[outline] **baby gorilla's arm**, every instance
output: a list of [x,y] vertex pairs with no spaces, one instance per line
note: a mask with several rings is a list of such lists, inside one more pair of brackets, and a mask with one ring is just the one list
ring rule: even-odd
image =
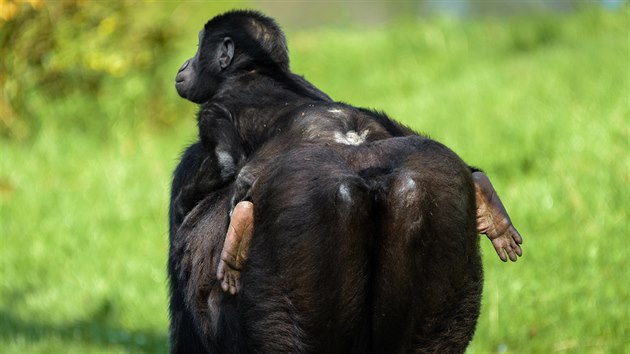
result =
[[232,294],[236,294],[240,289],[240,273],[247,259],[254,228],[254,207],[252,203],[248,201],[242,201],[235,205],[231,218],[217,270],[217,278],[220,282],[223,290]]
[[477,226],[478,232],[485,234],[491,241],[499,257],[505,262],[509,256],[510,261],[516,261],[518,256],[522,256],[522,250],[520,246],[522,239],[520,235],[513,225],[503,205],[489,179],[483,172],[475,172],[472,174],[475,185],[475,189],[477,209]]

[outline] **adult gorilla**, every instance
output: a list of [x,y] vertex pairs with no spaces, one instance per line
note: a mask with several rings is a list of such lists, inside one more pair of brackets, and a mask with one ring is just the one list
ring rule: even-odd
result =
[[[290,71],[284,35],[271,19],[254,12],[238,11],[221,15],[208,22],[201,33],[198,54],[183,65],[177,77],[177,91],[188,100],[203,104],[198,116],[201,141],[188,148],[174,175],[170,214],[171,339],[173,352],[230,351],[297,352],[438,351],[463,351],[472,337],[478,315],[481,290],[481,268],[475,227],[484,226],[503,259],[503,248],[514,261],[520,252],[520,239],[485,176],[478,172],[477,204],[471,171],[447,148],[400,125],[381,114],[333,102],[326,95]],[[242,270],[244,288],[238,296],[224,295],[215,276],[229,220],[230,200],[251,199],[257,207],[254,215],[251,208],[231,226],[238,230],[226,239],[226,250],[237,254],[251,247],[247,264]],[[233,280],[238,281],[241,265],[224,258]],[[245,164],[247,173],[240,173],[238,190],[233,187],[236,174]],[[255,219],[256,227],[250,244],[251,225]],[[234,292],[237,283],[227,285]]]

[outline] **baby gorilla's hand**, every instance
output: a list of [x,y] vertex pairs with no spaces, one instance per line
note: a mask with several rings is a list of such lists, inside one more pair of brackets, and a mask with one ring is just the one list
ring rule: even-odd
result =
[[505,262],[509,256],[510,261],[516,261],[518,257],[522,255],[522,250],[520,246],[522,239],[519,233],[514,227],[501,201],[487,176],[481,172],[473,172],[473,178],[475,185],[477,212],[477,228],[479,233],[486,234],[491,241],[500,259]]

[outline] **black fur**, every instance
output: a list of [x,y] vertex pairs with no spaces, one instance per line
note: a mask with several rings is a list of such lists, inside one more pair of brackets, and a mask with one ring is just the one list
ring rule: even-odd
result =
[[385,139],[355,147],[326,146],[319,144],[301,146],[270,160],[253,187],[251,198],[256,206],[256,225],[249,262],[243,272],[243,290],[239,296],[244,342],[243,347],[268,352],[299,352],[330,353],[463,352],[473,335],[478,315],[482,281],[482,271],[475,228],[475,204],[469,170],[455,154],[440,144],[425,138],[415,136]]
[[[170,209],[169,277],[171,288],[171,351],[175,353],[218,352],[311,352],[315,353],[422,352],[463,352],[472,337],[479,312],[482,283],[482,270],[476,233],[474,188],[469,168],[450,150],[437,142],[418,135],[382,114],[335,102],[303,78],[290,72],[284,35],[272,20],[254,12],[238,11],[218,16],[205,25],[198,53],[178,73],[178,90],[183,97],[202,104],[198,117],[200,141],[187,148],[174,175]],[[216,278],[216,267],[225,236],[231,204],[249,198],[255,205],[255,230],[248,262],[242,272],[243,289],[236,297],[223,293]]]

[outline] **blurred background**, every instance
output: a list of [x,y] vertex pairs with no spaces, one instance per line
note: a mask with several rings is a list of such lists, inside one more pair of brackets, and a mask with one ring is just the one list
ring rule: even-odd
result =
[[515,264],[502,264],[485,238],[481,240],[486,274],[482,313],[469,353],[630,353],[629,227],[630,179],[630,6],[623,0],[581,1],[516,1],[482,0],[334,2],[280,1],[213,2],[42,0],[24,1],[0,0],[0,352],[164,352],[168,350],[166,257],[168,248],[167,213],[171,173],[183,148],[196,139],[195,105],[178,97],[173,80],[181,63],[196,52],[197,33],[209,18],[231,8],[255,8],[277,19],[287,34],[293,68],[335,99],[386,111],[392,117],[452,147],[467,163],[486,169],[524,239],[524,256]]

